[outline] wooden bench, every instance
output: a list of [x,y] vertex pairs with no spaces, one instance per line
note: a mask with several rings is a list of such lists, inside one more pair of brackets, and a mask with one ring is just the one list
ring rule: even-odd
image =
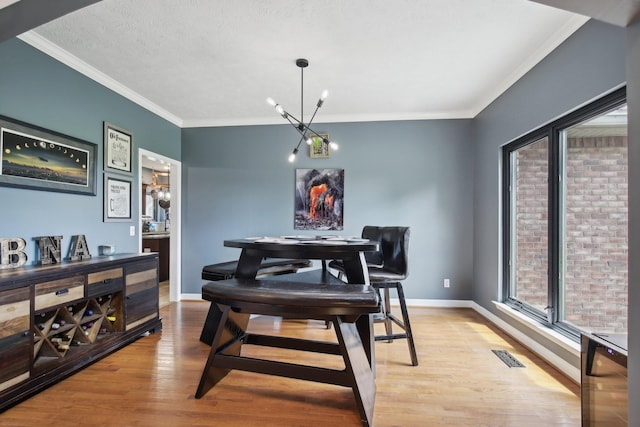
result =
[[[231,279],[207,283],[202,288],[202,297],[216,307],[214,319],[217,326],[211,345],[211,349],[195,397],[200,398],[234,369],[343,386],[352,388],[363,426],[370,426],[372,422],[376,388],[372,366],[375,362],[372,352],[373,336],[371,314],[380,311],[379,297],[374,288],[369,285],[352,285],[337,281],[328,280],[318,283],[310,283],[302,278],[300,282],[294,279],[300,273],[284,276],[275,276],[268,279]],[[251,313],[301,319],[318,319],[332,322],[338,342],[328,342],[248,333],[247,328]],[[245,357],[241,355],[242,345],[252,345],[281,348],[342,356],[345,368],[340,370]]]
[[[310,267],[313,263],[307,259],[298,259],[264,258],[257,273],[257,277],[262,277],[275,275],[295,273],[300,269]],[[238,263],[237,261],[224,262],[208,265],[203,267],[201,275],[202,279],[212,281],[224,280],[234,278]]]

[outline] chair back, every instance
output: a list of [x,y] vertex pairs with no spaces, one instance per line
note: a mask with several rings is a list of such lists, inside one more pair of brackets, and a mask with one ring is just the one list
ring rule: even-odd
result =
[[398,275],[405,279],[408,275],[408,250],[410,231],[410,227],[390,226],[364,226],[362,233],[362,238],[378,242],[379,246],[379,251],[371,252],[365,252],[365,257],[367,264],[373,267],[377,267],[384,271]]

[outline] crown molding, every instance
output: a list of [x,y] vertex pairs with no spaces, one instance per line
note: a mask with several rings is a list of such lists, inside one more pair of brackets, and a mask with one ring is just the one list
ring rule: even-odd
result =
[[179,127],[183,126],[183,120],[122,84],[81,60],[33,31],[29,31],[18,36],[19,39],[69,67],[117,93],[127,99],[133,102]]

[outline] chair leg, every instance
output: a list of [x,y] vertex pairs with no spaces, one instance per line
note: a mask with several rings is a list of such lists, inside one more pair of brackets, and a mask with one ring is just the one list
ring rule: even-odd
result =
[[[382,312],[383,318],[376,320],[379,322],[384,322],[386,335],[379,335],[375,336],[375,341],[383,341],[392,342],[396,339],[407,339],[411,358],[412,365],[417,367],[418,363],[417,355],[414,342],[405,298],[402,286],[400,282],[394,282],[390,283],[376,284],[378,291],[384,290],[384,295],[383,299],[384,305]],[[389,288],[395,288],[397,293],[402,315],[402,320],[395,316],[391,311],[389,293]],[[394,323],[403,330],[403,333],[392,334],[392,324]]]
[[400,305],[403,319],[404,327],[406,334],[412,363],[413,367],[418,365],[418,361],[411,328],[410,323],[408,312],[402,286],[398,281],[396,288],[398,295]]
[[[392,327],[392,321],[390,316],[391,314],[390,299],[390,295],[389,288],[384,287],[383,291],[384,297],[384,318],[383,318],[385,330],[386,335],[389,336],[393,334]],[[393,342],[393,338],[389,338],[387,342]]]

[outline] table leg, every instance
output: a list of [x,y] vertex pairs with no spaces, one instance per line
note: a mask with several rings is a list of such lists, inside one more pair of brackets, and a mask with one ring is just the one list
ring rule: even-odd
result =
[[251,251],[246,249],[242,249],[238,262],[235,275],[236,278],[255,279],[256,276],[263,258],[262,254],[256,254]]
[[343,259],[345,274],[348,283],[353,284],[362,284],[369,285],[370,283],[368,274],[368,270],[365,257],[363,252],[359,252],[355,257],[351,258],[347,258]]

